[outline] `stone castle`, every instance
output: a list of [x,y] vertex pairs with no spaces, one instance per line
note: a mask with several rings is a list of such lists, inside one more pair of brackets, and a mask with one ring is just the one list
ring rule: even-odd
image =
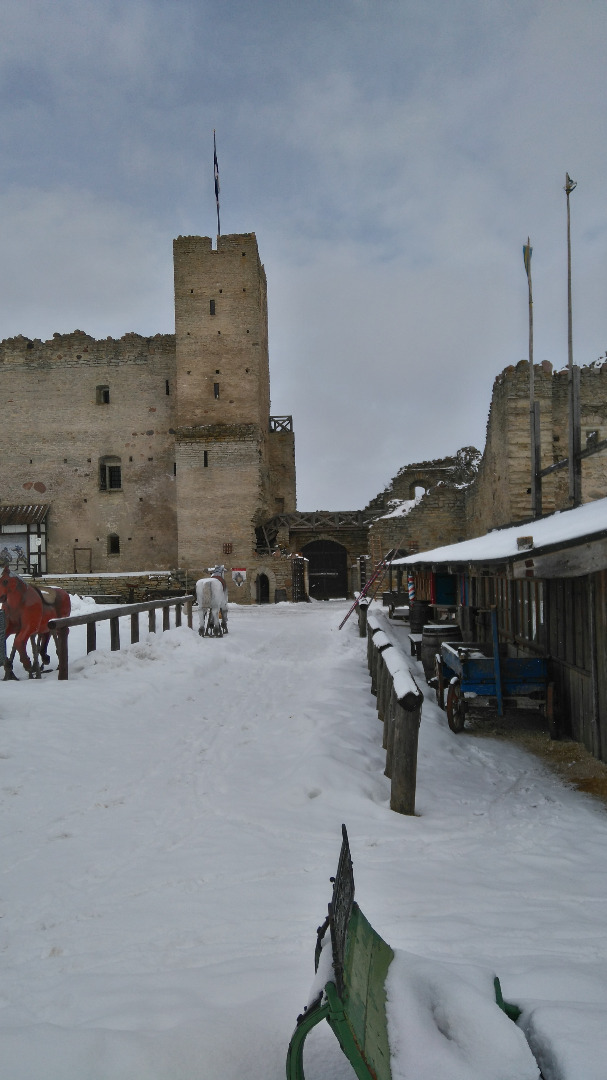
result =
[[292,570],[286,560],[274,558],[263,538],[262,524],[277,514],[296,510],[294,438],[291,417],[270,417],[266,279],[254,234],[219,236],[215,250],[208,237],[180,237],[174,242],[175,334],[145,338],[135,334],[99,342],[79,331],[45,341],[14,338],[0,343],[0,360],[6,396],[3,420],[2,544],[7,551],[21,547],[26,563],[41,573],[98,575],[184,568],[195,578],[219,562],[241,570],[242,586],[229,585],[244,602],[255,598],[259,575],[265,575],[266,589],[287,589]]
[[[217,563],[226,564],[231,600],[244,603],[347,595],[362,584],[368,565],[397,546],[404,553],[432,548],[531,518],[528,362],[507,369],[495,380],[483,456],[471,446],[448,458],[405,466],[364,510],[305,513],[296,511],[294,432],[291,416],[271,416],[266,281],[254,233],[219,236],[215,250],[209,237],[180,237],[174,242],[175,334],[146,338],[136,334],[98,341],[79,331],[43,342],[21,336],[0,342],[0,365],[4,374],[3,477],[0,493],[0,558],[19,572],[81,577],[82,590],[104,591],[100,574],[111,579],[113,593],[119,581],[149,570],[169,573],[186,586]],[[607,438],[607,365],[592,365],[581,372],[582,436],[589,450],[582,469],[582,501],[607,495],[606,454],[590,452]],[[542,468],[556,465],[567,453],[567,375],[545,364],[535,366],[535,398],[540,402]],[[567,471],[557,467],[543,480],[543,511],[568,507]]]

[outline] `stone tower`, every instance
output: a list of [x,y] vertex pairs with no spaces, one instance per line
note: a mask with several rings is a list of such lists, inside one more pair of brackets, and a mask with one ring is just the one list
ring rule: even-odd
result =
[[295,473],[293,435],[290,425],[271,424],[270,402],[266,280],[254,233],[219,236],[215,251],[209,237],[178,237],[174,243],[176,376],[175,457],[177,503],[178,565],[202,571],[220,561],[231,567],[253,568],[261,525],[279,511],[295,510]]

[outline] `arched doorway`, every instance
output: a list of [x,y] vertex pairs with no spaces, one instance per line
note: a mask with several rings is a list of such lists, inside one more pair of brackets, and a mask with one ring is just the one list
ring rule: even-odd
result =
[[256,583],[256,595],[257,603],[262,604],[268,604],[270,596],[270,585],[268,577],[265,573],[260,573],[257,578]]
[[348,563],[346,547],[332,540],[317,540],[304,545],[302,553],[309,563],[309,592],[312,599],[325,600],[333,598],[345,598],[348,594]]

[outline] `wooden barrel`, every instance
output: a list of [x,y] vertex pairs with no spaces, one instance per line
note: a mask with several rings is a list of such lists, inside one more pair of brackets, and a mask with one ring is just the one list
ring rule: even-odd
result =
[[424,601],[414,601],[410,605],[409,610],[410,632],[419,634],[423,632],[424,624],[428,622],[431,608],[430,604]]
[[435,654],[440,652],[442,642],[457,642],[462,640],[461,628],[456,624],[443,624],[425,624],[422,631],[421,659],[426,680],[433,678],[435,673]]

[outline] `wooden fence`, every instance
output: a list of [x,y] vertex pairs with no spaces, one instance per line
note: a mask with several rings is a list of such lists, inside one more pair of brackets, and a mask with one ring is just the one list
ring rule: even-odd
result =
[[56,633],[59,667],[58,680],[67,680],[69,671],[68,644],[68,634],[70,626],[87,625],[87,654],[96,650],[96,623],[103,621],[110,621],[110,647],[112,651],[120,651],[120,638],[119,619],[130,615],[130,640],[132,644],[139,641],[139,614],[148,612],[148,632],[156,632],[156,611],[162,608],[162,631],[170,629],[170,608],[175,606],[175,625],[180,626],[182,622],[182,609],[186,608],[187,624],[192,629],[192,606],[195,599],[194,595],[184,595],[179,597],[136,604],[127,604],[85,614],[50,620],[48,628]]
[[383,621],[373,614],[368,614],[366,620],[368,665],[371,678],[371,691],[376,696],[378,716],[383,725],[383,746],[386,751],[385,775],[391,780],[390,808],[396,812],[413,816],[415,809],[418,735],[421,718],[423,696],[410,671],[405,655],[396,647],[382,628]]

